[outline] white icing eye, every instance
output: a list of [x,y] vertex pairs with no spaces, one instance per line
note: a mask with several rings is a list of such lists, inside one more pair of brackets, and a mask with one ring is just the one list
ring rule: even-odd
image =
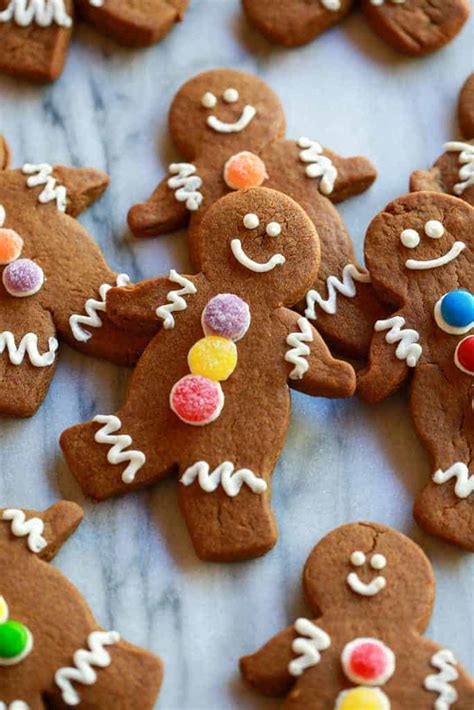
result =
[[415,230],[411,229],[407,229],[401,232],[400,239],[402,244],[406,247],[411,249],[417,247],[420,242],[420,238],[419,233]]
[[258,227],[260,223],[259,219],[257,215],[252,213],[249,213],[245,215],[243,219],[243,223],[245,228],[250,230],[255,229]]
[[202,97],[201,99],[201,103],[203,107],[209,109],[214,108],[217,104],[217,99],[215,95],[210,92],[206,92]]
[[434,239],[439,239],[444,235],[445,231],[444,227],[442,223],[436,220],[429,220],[425,225],[424,229],[427,236]]
[[280,224],[276,222],[272,222],[267,225],[266,230],[267,235],[271,237],[276,237],[280,235],[282,230]]
[[236,103],[239,99],[239,93],[236,89],[232,88],[229,88],[225,90],[223,94],[223,98],[226,103]]
[[362,566],[364,565],[366,561],[366,557],[364,553],[360,551],[354,551],[351,556],[350,559],[352,565],[358,567]]
[[387,563],[386,557],[380,554],[374,554],[371,559],[370,564],[371,568],[375,570],[381,570],[385,568]]

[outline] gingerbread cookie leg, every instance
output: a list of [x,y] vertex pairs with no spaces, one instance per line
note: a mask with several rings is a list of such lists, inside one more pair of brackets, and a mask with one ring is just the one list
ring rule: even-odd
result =
[[446,539],[474,552],[474,462],[473,458],[474,444],[474,416],[472,405],[474,391],[472,383],[464,383],[464,396],[461,396],[460,383],[456,383],[456,397],[446,397],[446,378],[440,370],[424,365],[415,375],[411,395],[413,418],[417,432],[430,453],[433,463],[432,480],[419,497],[415,505],[415,516],[420,525],[430,533]]

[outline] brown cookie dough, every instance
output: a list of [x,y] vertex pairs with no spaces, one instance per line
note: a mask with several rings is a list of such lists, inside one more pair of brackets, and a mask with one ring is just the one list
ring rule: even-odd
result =
[[0,170],[4,170],[9,167],[10,161],[10,152],[9,147],[4,137],[0,135]]
[[193,265],[200,267],[196,246],[201,222],[207,211],[218,198],[240,187],[262,185],[288,194],[305,209],[317,229],[321,244],[321,268],[305,298],[298,305],[298,310],[316,323],[327,342],[339,352],[352,357],[364,357],[367,353],[374,321],[385,313],[384,307],[379,303],[369,282],[371,277],[357,264],[349,234],[333,204],[366,190],[377,177],[373,164],[363,157],[342,158],[313,140],[302,138],[297,141],[284,140],[285,118],[280,101],[268,85],[256,76],[228,69],[219,69],[200,74],[184,84],[173,101],[169,116],[169,127],[173,140],[187,162],[170,164],[170,172],[144,204],[136,205],[129,211],[129,225],[135,235],[145,237],[162,234],[189,224],[188,239]]
[[467,80],[460,94],[459,107],[459,121],[462,133],[466,140],[451,141],[445,144],[445,153],[438,159],[430,170],[418,170],[412,173],[410,180],[410,188],[411,192],[422,191],[436,191],[457,196],[474,206],[474,73]]
[[469,17],[470,11],[470,5],[469,0],[362,0],[362,8],[374,31],[396,50],[402,53],[417,56],[426,54],[436,51],[448,43],[458,34]]
[[370,224],[365,241],[365,254],[375,289],[398,309],[393,317],[376,323],[370,353],[369,368],[360,374],[358,390],[361,397],[370,402],[379,402],[411,378],[411,411],[416,431],[429,453],[432,465],[432,480],[418,498],[415,507],[415,518],[429,532],[474,552],[474,472],[472,454],[474,447],[474,413],[472,404],[474,395],[474,297],[472,291],[474,280],[474,209],[464,201],[441,193],[417,192],[395,199]]
[[142,356],[131,379],[127,401],[115,415],[97,416],[93,421],[65,430],[60,442],[69,466],[84,492],[98,501],[152,484],[174,473],[180,473],[180,504],[199,558],[216,561],[232,561],[260,556],[273,547],[278,537],[270,502],[271,477],[286,435],[290,413],[289,386],[314,396],[343,397],[354,394],[355,378],[351,365],[333,359],[317,331],[289,307],[300,299],[314,279],[319,265],[319,242],[314,226],[303,210],[290,197],[264,187],[227,194],[208,208],[195,235],[196,258],[203,270],[195,276],[182,276],[172,270],[169,277],[148,280],[132,288],[111,290],[107,301],[108,315],[122,327],[149,330],[160,320],[163,325]]
[[314,548],[305,565],[303,576],[305,596],[313,615],[311,619],[301,618],[267,642],[259,651],[241,659],[240,668],[244,679],[260,694],[286,698],[282,706],[286,710],[404,710],[442,710],[470,710],[474,703],[474,684],[451,651],[421,636],[431,616],[435,593],[435,582],[430,562],[420,548],[408,538],[392,529],[375,523],[354,523],[338,528],[330,533]]
[[272,42],[288,47],[301,46],[311,41],[328,29],[340,22],[349,12],[353,6],[355,0],[300,0],[279,0],[277,4],[272,0],[242,0],[244,10],[248,18],[266,38]]
[[162,681],[163,665],[159,658],[120,639],[116,631],[104,631],[98,625],[80,593],[59,571],[48,564],[82,520],[82,511],[76,504],[61,501],[42,513],[21,509],[0,509],[0,566],[2,573],[0,604],[0,706],[12,710],[40,710],[45,707],[64,708],[79,705],[85,708],[114,708],[126,710],[152,710]]
[[97,245],[83,227],[73,218],[89,207],[104,191],[108,183],[108,175],[90,168],[71,168],[42,164],[27,164],[19,169],[0,170],[0,414],[24,417],[33,415],[45,396],[54,373],[58,348],[57,336],[76,349],[93,356],[106,358],[118,364],[131,365],[138,359],[148,340],[144,335],[127,333],[109,321],[105,313],[106,294],[111,285],[127,283],[127,277],[113,272],[106,263]]

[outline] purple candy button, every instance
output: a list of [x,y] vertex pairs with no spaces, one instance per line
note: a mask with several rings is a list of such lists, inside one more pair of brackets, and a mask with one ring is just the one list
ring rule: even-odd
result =
[[4,287],[11,296],[18,297],[25,297],[33,295],[39,291],[42,287],[44,282],[44,274],[42,268],[30,259],[19,259],[9,264],[4,270],[2,278]]
[[216,335],[227,338],[233,341],[238,341],[244,336],[249,327],[251,318],[249,307],[246,302],[236,295],[232,294],[219,294],[210,300],[203,311],[202,318],[202,325],[205,335]]

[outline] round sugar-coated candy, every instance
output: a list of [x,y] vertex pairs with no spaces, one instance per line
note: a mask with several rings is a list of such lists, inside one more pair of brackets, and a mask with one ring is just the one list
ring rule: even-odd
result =
[[241,339],[246,333],[250,325],[251,318],[248,304],[235,294],[219,294],[210,300],[204,309],[202,316],[202,324],[205,335],[218,335],[231,340],[235,342]]
[[4,228],[0,228],[0,265],[7,265],[19,258],[23,248],[24,243],[22,238],[13,230]]
[[228,187],[233,190],[239,190],[261,186],[268,176],[264,162],[256,155],[248,151],[243,151],[229,158],[224,167],[224,180]]
[[390,710],[390,703],[386,695],[379,688],[357,687],[340,693],[336,702],[335,710]]
[[17,297],[25,297],[30,296],[36,293],[42,288],[44,281],[44,273],[40,266],[31,260],[27,259],[18,259],[10,264],[4,269],[2,279],[5,288],[10,295]]
[[471,335],[464,338],[457,346],[455,354],[455,362],[458,368],[467,374],[474,376],[474,335]]
[[17,621],[9,620],[0,625],[0,665],[10,662],[14,659],[20,657],[27,651],[29,643],[30,636],[25,626]]
[[393,652],[384,644],[377,639],[367,638],[359,638],[347,644],[344,649],[342,655],[342,663],[344,672],[347,678],[355,683],[373,686],[382,685],[388,681],[395,671],[395,657]]
[[172,389],[170,396],[170,406],[174,413],[184,422],[191,425],[201,426],[213,422],[220,414],[224,404],[224,395],[220,384],[204,377],[193,375],[187,375],[178,381]]
[[206,336],[197,342],[191,349],[188,354],[188,363],[192,374],[208,378],[214,381],[223,381],[228,379],[235,369],[237,362],[237,350],[236,346],[232,340],[218,336]]
[[465,328],[474,324],[474,296],[466,290],[454,290],[447,293],[442,299],[440,308],[443,319],[449,326],[456,328]]

